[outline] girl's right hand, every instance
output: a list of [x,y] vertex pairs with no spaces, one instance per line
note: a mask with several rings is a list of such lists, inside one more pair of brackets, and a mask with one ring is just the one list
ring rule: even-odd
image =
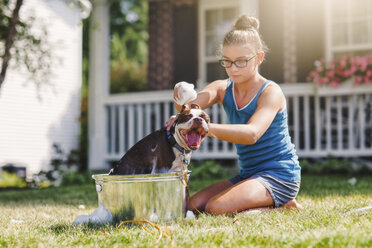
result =
[[176,84],[174,88],[173,98],[176,103],[181,106],[196,99],[197,95],[197,93],[194,89],[194,85],[183,81]]
[[166,121],[165,126],[166,126],[166,130],[167,130],[169,131],[173,125],[177,118],[177,115],[173,115]]

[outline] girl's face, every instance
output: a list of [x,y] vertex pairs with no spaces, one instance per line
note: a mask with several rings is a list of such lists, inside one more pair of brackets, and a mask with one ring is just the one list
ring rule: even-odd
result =
[[257,54],[250,49],[246,46],[242,45],[229,45],[222,48],[223,54],[222,60],[226,60],[225,61],[228,66],[232,62],[236,63],[232,63],[231,67],[227,67],[225,68],[228,75],[235,83],[240,83],[248,81],[258,73],[258,65],[262,63],[263,58],[264,54],[263,51]]

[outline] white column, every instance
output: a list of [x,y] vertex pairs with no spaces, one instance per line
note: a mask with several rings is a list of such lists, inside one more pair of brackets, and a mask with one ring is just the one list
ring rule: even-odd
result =
[[90,43],[89,78],[89,125],[88,129],[89,139],[89,155],[88,166],[89,170],[107,169],[104,159],[104,154],[106,150],[105,124],[106,120],[106,116],[104,110],[104,99],[109,95],[109,53],[110,49],[109,42],[109,5],[106,0],[93,0],[93,7],[90,26]]

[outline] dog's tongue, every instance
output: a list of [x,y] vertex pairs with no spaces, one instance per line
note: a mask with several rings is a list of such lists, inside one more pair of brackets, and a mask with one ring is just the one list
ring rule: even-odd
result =
[[187,144],[190,148],[194,148],[197,149],[200,144],[199,141],[200,143],[200,135],[196,133],[192,132],[190,132],[187,137]]

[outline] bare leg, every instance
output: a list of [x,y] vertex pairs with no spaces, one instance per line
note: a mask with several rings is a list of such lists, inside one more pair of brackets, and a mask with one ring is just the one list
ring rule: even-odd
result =
[[303,209],[303,206],[300,204],[294,199],[289,201],[283,205],[277,208],[268,207],[249,209],[244,212],[253,212],[255,213],[260,212],[269,211],[277,209],[293,210],[294,209],[300,210]]
[[[272,210],[274,203],[270,194],[262,184],[255,179],[246,179],[234,185],[228,180],[221,181],[206,188],[193,195],[190,200],[198,210],[214,214],[232,214],[243,211],[258,210],[263,211]],[[279,208],[286,209],[302,209],[302,206],[293,199]],[[189,210],[195,211],[194,207],[189,203]]]
[[249,209],[263,207],[273,206],[274,202],[270,194],[264,186],[260,182],[255,179],[246,179],[228,188],[214,196],[210,198],[205,208],[205,211],[212,214],[232,214],[243,211]]
[[204,211],[207,203],[211,198],[218,194],[222,192],[233,185],[229,180],[225,180],[216,183],[200,191],[193,195],[190,199],[191,204],[189,204],[189,210],[194,211],[195,211],[194,207],[191,205],[193,204],[199,211]]

